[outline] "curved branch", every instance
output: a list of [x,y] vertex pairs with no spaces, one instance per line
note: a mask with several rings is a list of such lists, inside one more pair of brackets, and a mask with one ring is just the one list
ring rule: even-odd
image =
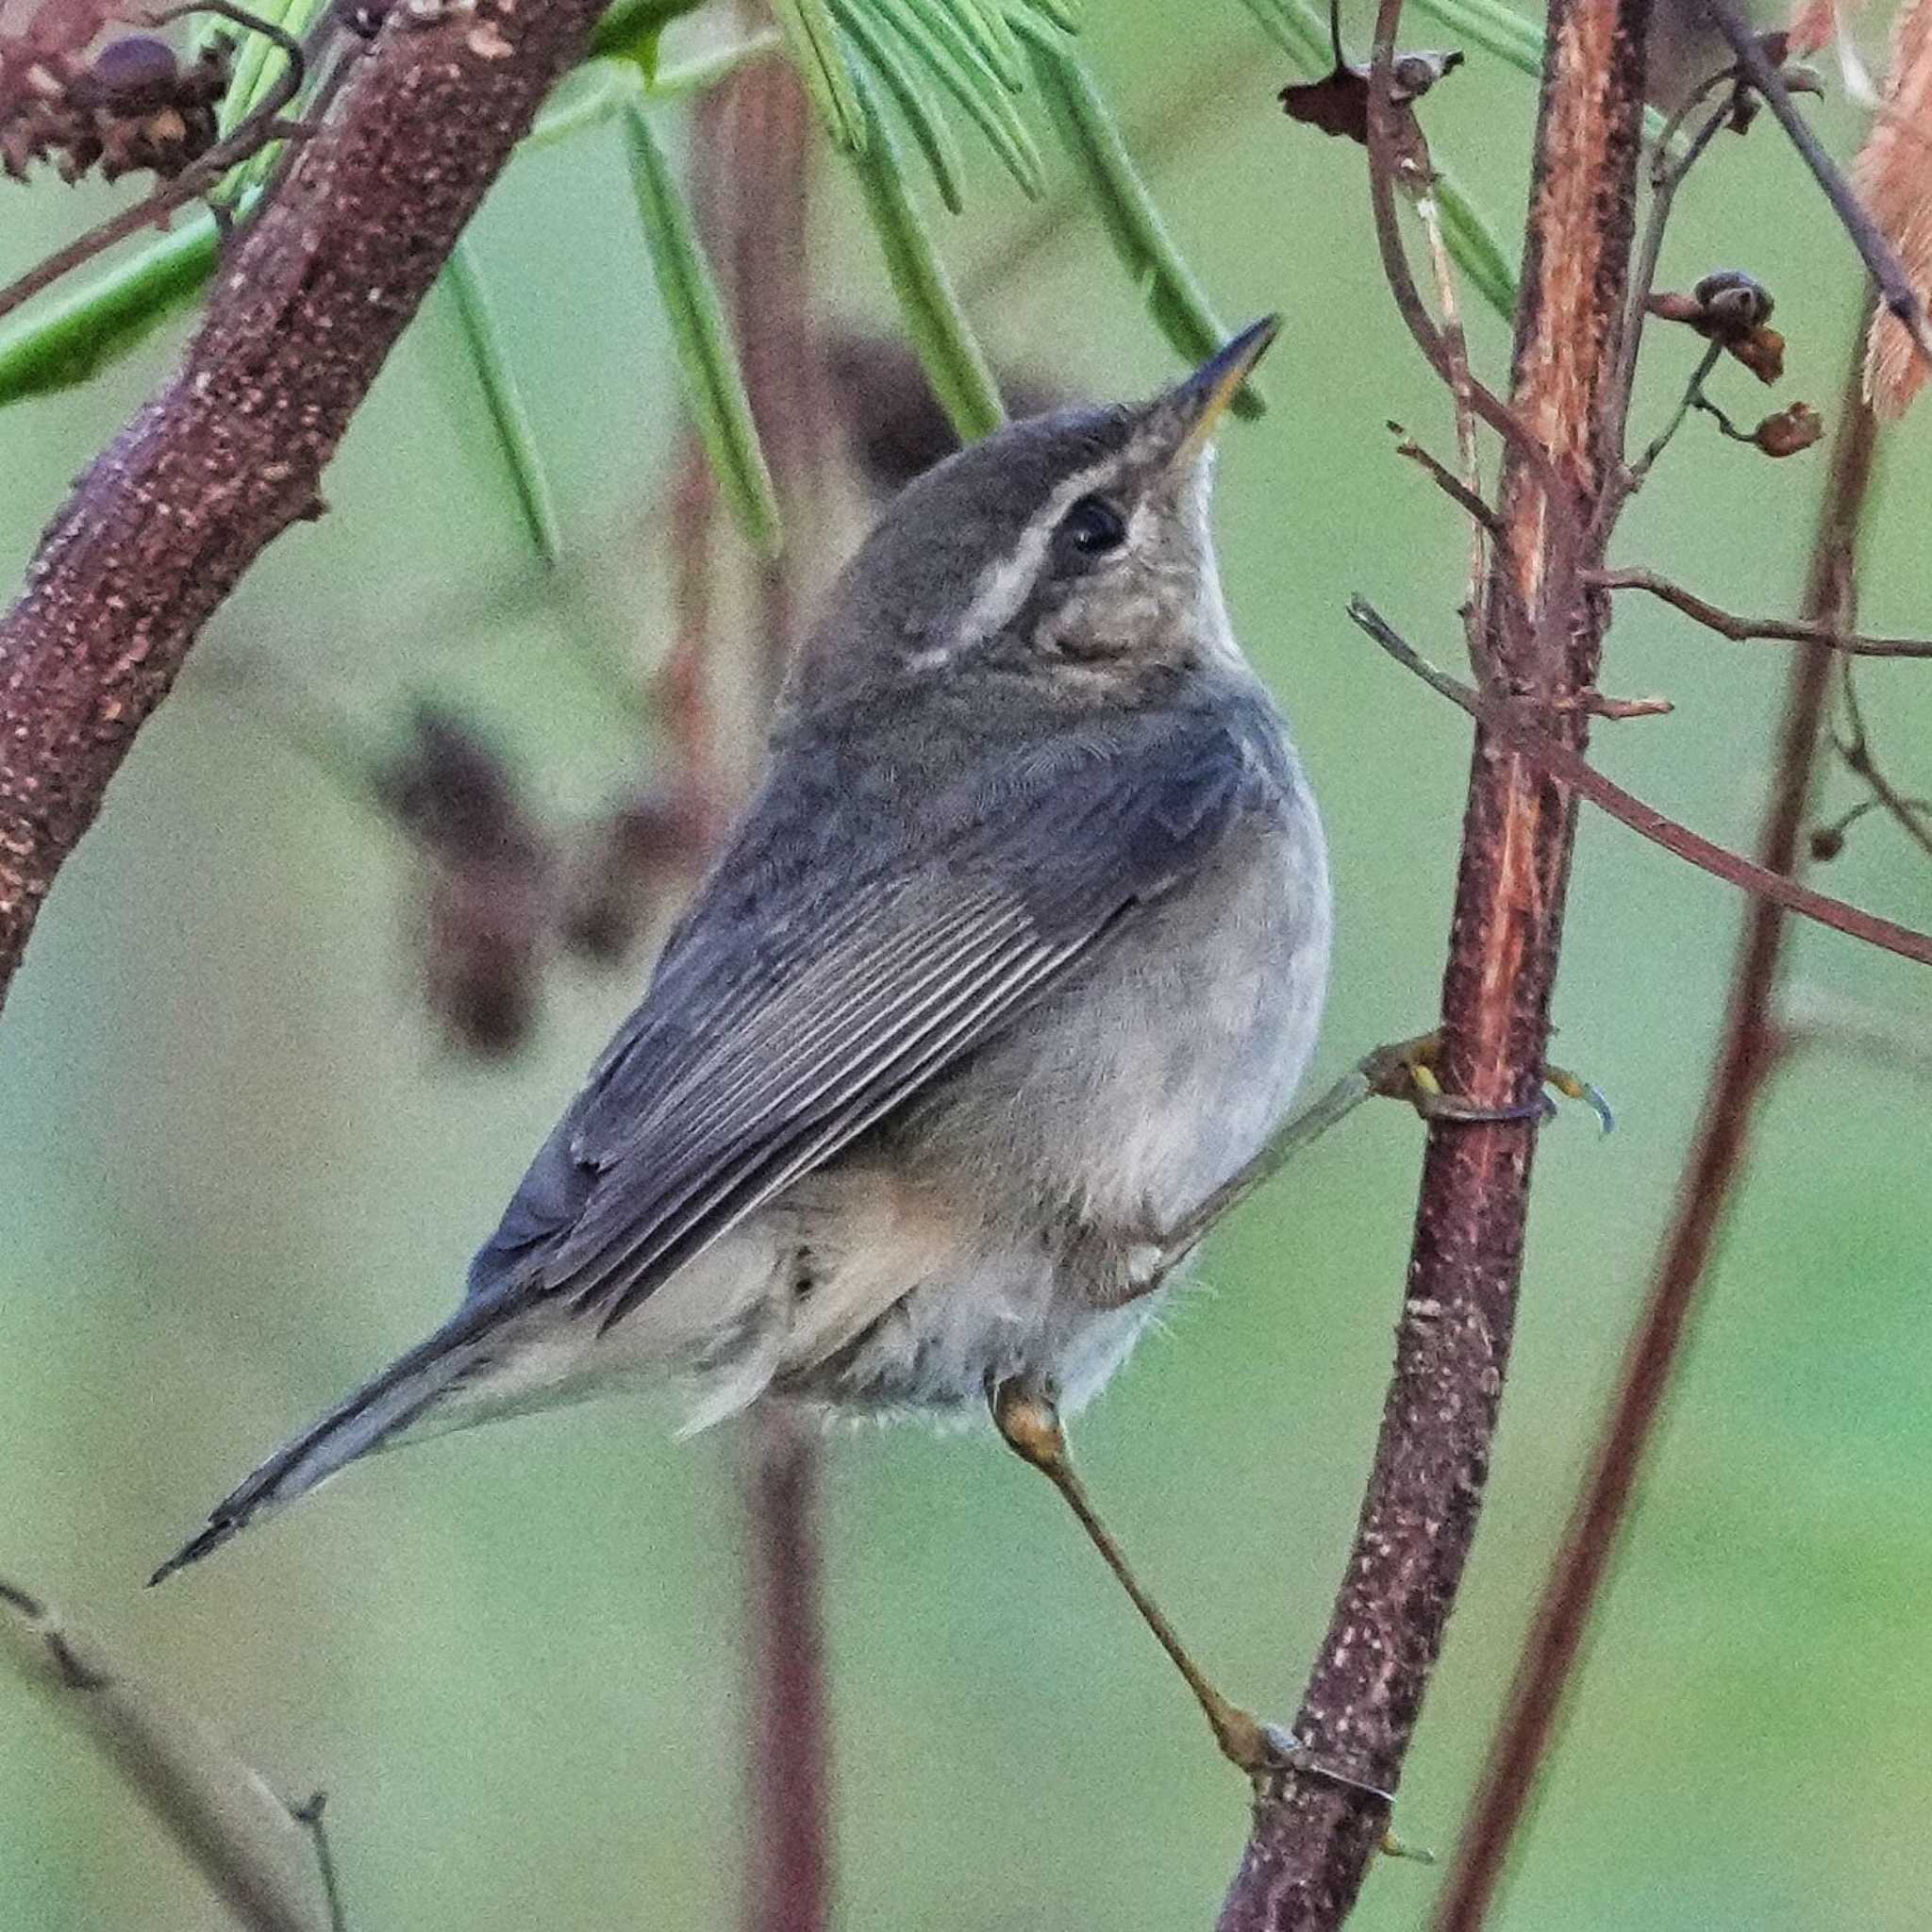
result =
[[319,480],[357,408],[552,84],[585,47],[600,9],[597,0],[481,0],[445,12],[397,8],[327,125],[309,141],[278,196],[245,234],[176,375],[92,465],[42,540],[21,596],[0,625],[0,1001],[56,874],[90,824],[138,729],[168,691],[200,628],[267,544],[293,523],[320,513]]
[[1786,620],[1740,617],[1726,611],[1656,573],[1636,568],[1593,572],[1589,581],[1606,591],[1637,590],[1657,597],[1717,634],[1732,641],[1765,641],[1817,644],[1848,656],[1920,658],[1932,658],[1932,640],[1878,636],[1837,630],[1828,618]]

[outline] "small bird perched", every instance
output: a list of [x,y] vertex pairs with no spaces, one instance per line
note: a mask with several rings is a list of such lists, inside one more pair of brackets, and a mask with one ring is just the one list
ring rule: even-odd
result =
[[1144,406],[1066,410],[1020,423],[940,464],[898,495],[841,577],[781,693],[764,780],[663,952],[648,992],[601,1057],[470,1268],[467,1301],[453,1318],[247,1477],[156,1581],[375,1450],[642,1378],[680,1390],[692,1428],[774,1399],[834,1415],[991,1413],[1005,1438],[1060,1485],[1197,1691],[1231,1757],[1259,1768],[1259,1728],[1208,1690],[1134,1583],[1074,1481],[1057,1418],[1098,1391],[1147,1324],[1210,1199],[1224,1196],[1281,1124],[1314,1047],[1329,958],[1330,901],[1323,832],[1282,720],[1232,637],[1209,538],[1210,433],[1276,329],[1269,318]]

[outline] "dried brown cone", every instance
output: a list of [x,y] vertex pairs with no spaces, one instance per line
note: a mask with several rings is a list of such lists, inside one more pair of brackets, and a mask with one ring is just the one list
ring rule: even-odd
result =
[[[1922,304],[1932,303],[1932,0],[1908,0],[1897,18],[1884,95],[1871,132],[1855,166],[1855,183],[1869,211],[1898,254]],[[1926,379],[1927,368],[1903,325],[1882,310],[1874,319],[1868,341],[1865,378],[1866,396],[1881,418],[1900,416]]]

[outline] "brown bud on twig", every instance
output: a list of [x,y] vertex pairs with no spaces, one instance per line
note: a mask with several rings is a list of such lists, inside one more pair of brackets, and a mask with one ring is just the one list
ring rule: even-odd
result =
[[31,164],[54,158],[62,179],[75,182],[96,167],[108,181],[138,169],[170,180],[214,146],[219,137],[217,110],[230,85],[230,42],[217,36],[184,68],[164,40],[135,33],[110,41],[83,67],[67,56],[52,55],[8,71],[0,89],[0,170],[24,180]]
[[1807,404],[1797,402],[1761,420],[1749,439],[1768,457],[1780,458],[1799,453],[1820,441],[1824,434],[1824,425],[1819,413]]
[[1717,343],[1767,385],[1782,377],[1785,339],[1767,323],[1774,308],[1774,297],[1753,277],[1740,270],[1720,270],[1704,276],[1689,293],[1669,291],[1654,292],[1645,303],[1648,312],[1662,320],[1684,324],[1707,341]]

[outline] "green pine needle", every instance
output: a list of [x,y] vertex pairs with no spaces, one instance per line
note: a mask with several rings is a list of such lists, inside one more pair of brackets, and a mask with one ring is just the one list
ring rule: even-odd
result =
[[772,0],[773,11],[790,45],[821,120],[836,146],[848,153],[862,153],[868,132],[843,46],[825,0]]
[[841,28],[851,37],[895,101],[907,125],[920,148],[943,205],[949,212],[959,213],[963,205],[963,159],[944,112],[878,22],[857,0],[830,0]]
[[444,272],[465,343],[485,399],[494,434],[533,546],[543,564],[555,566],[561,556],[561,537],[553,496],[529,416],[501,338],[492,304],[471,242],[466,237],[458,241]]
[[869,125],[867,148],[852,159],[910,341],[941,408],[962,441],[973,441],[999,427],[1007,418],[996,384],[907,182],[896,142],[883,117],[878,97],[863,71],[855,71]]
[[[1223,346],[1230,334],[1213,310],[1203,289],[1173,242],[1128,152],[1108,108],[1088,72],[1054,35],[1024,25],[1041,90],[1065,147],[1091,191],[1094,208],[1124,269],[1142,291],[1154,321],[1170,343],[1191,363],[1198,363]],[[1234,409],[1244,416],[1257,415],[1266,405],[1252,377],[1235,397]]]
[[[625,104],[625,125],[632,179],[653,270],[673,336],[692,423],[724,495],[746,540],[763,556],[776,556],[782,541],[779,510],[720,295],[698,240],[695,224],[636,95]],[[874,122],[867,136],[879,132]]]

